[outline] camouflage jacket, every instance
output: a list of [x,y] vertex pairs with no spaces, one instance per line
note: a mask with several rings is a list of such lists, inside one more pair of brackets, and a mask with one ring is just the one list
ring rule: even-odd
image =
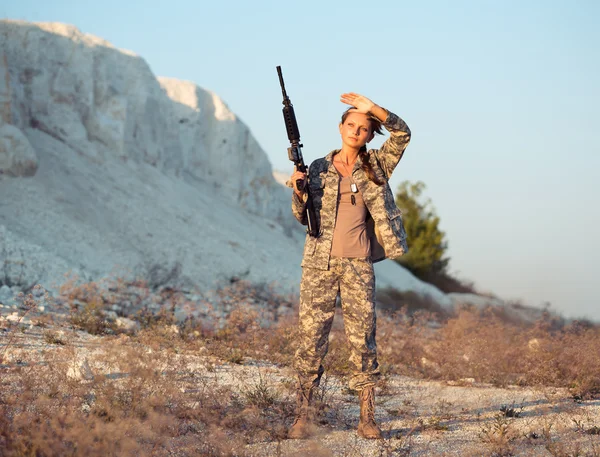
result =
[[[396,258],[407,252],[406,234],[402,220],[402,213],[396,205],[388,180],[401,158],[410,140],[411,135],[410,130],[404,121],[390,111],[383,125],[391,134],[378,151],[374,149],[368,150],[368,158],[377,177],[386,183],[380,186],[372,182],[361,168],[362,163],[360,155],[352,169],[352,177],[362,195],[368,210],[367,221],[367,231],[371,245],[371,259],[375,262],[388,258]],[[330,255],[336,218],[340,177],[333,163],[333,158],[340,150],[334,150],[325,157],[314,161],[309,167],[308,184],[315,208],[320,233],[319,237],[310,237],[307,233],[303,255],[302,266],[325,270],[329,268]],[[292,191],[292,212],[300,223],[307,225],[305,208],[307,204]]]

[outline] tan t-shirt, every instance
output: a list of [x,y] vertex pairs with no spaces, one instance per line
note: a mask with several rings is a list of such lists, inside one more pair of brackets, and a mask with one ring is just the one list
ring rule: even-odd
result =
[[[370,242],[367,235],[366,224],[366,220],[367,210],[360,192],[352,192],[351,187],[352,182],[350,177],[341,177],[338,198],[338,208],[331,252],[331,256],[336,257],[366,257],[370,256]],[[354,205],[351,198],[354,197]]]

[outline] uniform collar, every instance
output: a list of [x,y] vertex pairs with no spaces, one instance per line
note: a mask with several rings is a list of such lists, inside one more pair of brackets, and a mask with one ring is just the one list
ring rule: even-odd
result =
[[[326,159],[329,163],[328,170],[329,173],[333,173],[337,174],[338,173],[334,165],[333,164],[333,157],[342,150],[338,149],[335,149],[325,156],[325,161]],[[353,167],[352,172],[361,167],[362,163],[361,156],[359,155]]]

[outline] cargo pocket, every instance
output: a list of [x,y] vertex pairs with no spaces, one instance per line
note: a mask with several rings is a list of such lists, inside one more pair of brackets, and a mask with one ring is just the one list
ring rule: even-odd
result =
[[344,259],[348,262],[347,266],[350,279],[351,277],[353,299],[355,299],[362,303],[367,302],[372,304],[374,300],[375,280],[373,265],[370,258],[351,258],[349,259]]

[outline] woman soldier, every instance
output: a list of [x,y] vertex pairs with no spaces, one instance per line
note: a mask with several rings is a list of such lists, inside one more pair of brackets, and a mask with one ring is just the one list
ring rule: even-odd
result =
[[[359,435],[365,438],[381,438],[381,431],[374,420],[374,387],[379,375],[376,346],[375,279],[372,263],[388,258],[396,258],[407,252],[406,235],[399,210],[396,206],[388,181],[410,141],[410,130],[402,119],[357,93],[346,93],[341,96],[341,102],[353,106],[343,114],[339,129],[343,146],[310,165],[307,181],[304,173],[295,170],[291,177],[293,215],[306,226],[306,208],[307,194],[304,189],[308,186],[315,209],[320,232],[318,237],[306,236],[302,263],[303,271],[300,289],[299,340],[294,365],[299,377],[296,418],[288,433],[289,438],[305,438],[310,434],[311,404],[314,389],[318,386],[324,370],[322,363],[328,349],[328,339],[334,317],[337,294],[341,299],[345,330],[351,351],[350,360],[353,371],[348,386],[359,393],[360,407]],[[366,144],[373,139],[375,133],[381,134],[381,124],[390,132],[390,136],[379,150],[366,150]],[[305,185],[297,188],[298,179]]]

